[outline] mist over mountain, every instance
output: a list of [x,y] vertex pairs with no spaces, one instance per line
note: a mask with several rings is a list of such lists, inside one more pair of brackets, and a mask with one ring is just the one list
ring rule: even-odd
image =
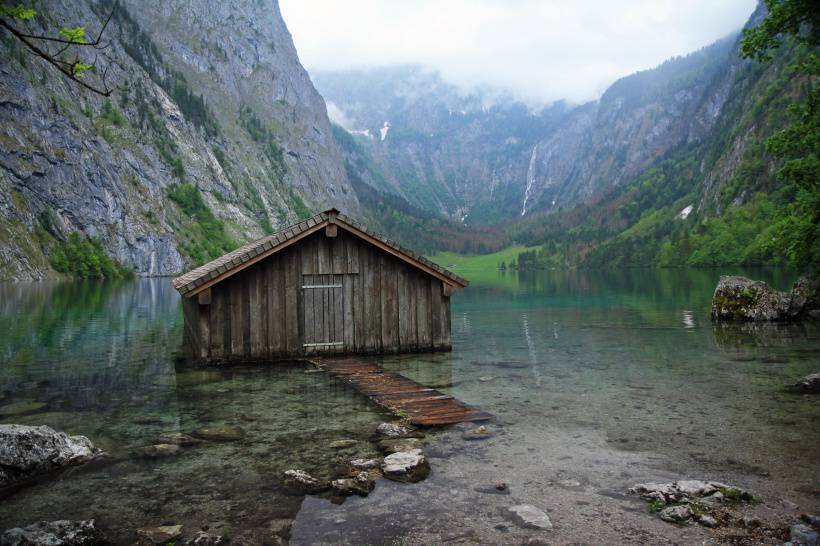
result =
[[571,206],[635,176],[671,149],[684,144],[693,144],[707,137],[731,88],[729,69],[736,57],[736,35],[687,55],[669,60],[658,67],[618,80],[596,101],[576,106],[561,102],[536,110],[510,98],[476,91],[469,95],[442,80],[438,74],[418,67],[392,67],[336,73],[316,72],[311,77],[327,101],[330,114],[368,150],[383,176],[372,177],[378,188],[397,193],[416,205],[472,224],[495,223],[537,211]]
[[438,74],[415,66],[403,66],[338,73],[313,73],[312,78],[329,105],[329,112],[369,153],[378,171],[365,174],[377,189],[395,192],[419,207],[470,223],[493,223],[509,217],[518,209],[523,193],[520,181],[526,178],[530,151],[534,145],[571,111],[571,107],[561,102],[536,110],[503,94],[480,91],[467,93],[443,81]]

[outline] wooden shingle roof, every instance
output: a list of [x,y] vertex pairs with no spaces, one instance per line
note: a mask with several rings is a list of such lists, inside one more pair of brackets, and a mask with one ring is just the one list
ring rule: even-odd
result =
[[467,280],[455,274],[391,240],[373,232],[335,209],[330,209],[280,231],[247,244],[214,260],[173,279],[172,284],[183,296],[190,297],[225,279],[258,261],[271,255],[332,223],[433,276],[453,286],[463,288],[469,284]]

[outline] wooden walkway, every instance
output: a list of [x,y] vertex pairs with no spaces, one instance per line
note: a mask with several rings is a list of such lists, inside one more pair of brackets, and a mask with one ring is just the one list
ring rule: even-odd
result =
[[422,385],[399,374],[387,371],[378,365],[353,358],[335,358],[319,359],[310,359],[311,363],[366,395],[378,404],[395,413],[406,414],[410,422],[415,425],[429,426],[453,424],[463,422],[490,420],[491,415],[473,408],[449,395]]

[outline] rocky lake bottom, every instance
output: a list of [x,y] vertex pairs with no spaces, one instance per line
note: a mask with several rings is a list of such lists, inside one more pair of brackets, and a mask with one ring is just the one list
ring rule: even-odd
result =
[[[182,542],[203,529],[239,544],[562,544],[566,543],[623,544],[779,543],[783,539],[734,526],[712,529],[696,524],[674,524],[661,520],[630,487],[640,483],[698,479],[730,483],[754,494],[756,502],[737,507],[737,513],[786,528],[802,514],[820,512],[820,396],[790,393],[784,386],[820,369],[820,327],[816,323],[712,325],[708,304],[720,271],[633,271],[611,273],[578,271],[499,274],[497,281],[472,286],[453,298],[453,352],[373,358],[383,366],[492,414],[485,437],[473,440],[475,424],[425,430],[424,451],[432,469],[426,480],[412,484],[379,479],[369,496],[304,495],[284,485],[283,472],[298,468],[326,480],[352,459],[381,456],[373,435],[377,425],[394,418],[363,396],[302,362],[194,369],[179,359],[182,325],[178,296],[166,278],[122,283],[0,284],[0,423],[40,425],[88,437],[106,456],[6,494],[0,502],[0,530],[44,520],[93,518],[112,543],[133,544],[137,528],[183,525]],[[171,454],[154,454],[141,449],[179,432],[196,438]],[[510,508],[530,505],[548,517],[549,528],[528,525]],[[746,273],[784,289],[794,279],[787,271],[765,270]]]

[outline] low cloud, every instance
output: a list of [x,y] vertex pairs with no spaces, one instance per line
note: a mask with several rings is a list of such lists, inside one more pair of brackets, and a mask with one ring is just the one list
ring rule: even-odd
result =
[[400,64],[417,64],[439,71],[446,80],[467,90],[480,85],[504,89],[534,105],[562,99],[577,103],[596,98],[615,80],[638,70],[650,68],[671,57],[686,54],[740,29],[756,6],[756,0],[615,0],[577,0],[569,3],[563,0],[345,0],[281,0],[281,8],[303,63],[309,70],[336,70]]

